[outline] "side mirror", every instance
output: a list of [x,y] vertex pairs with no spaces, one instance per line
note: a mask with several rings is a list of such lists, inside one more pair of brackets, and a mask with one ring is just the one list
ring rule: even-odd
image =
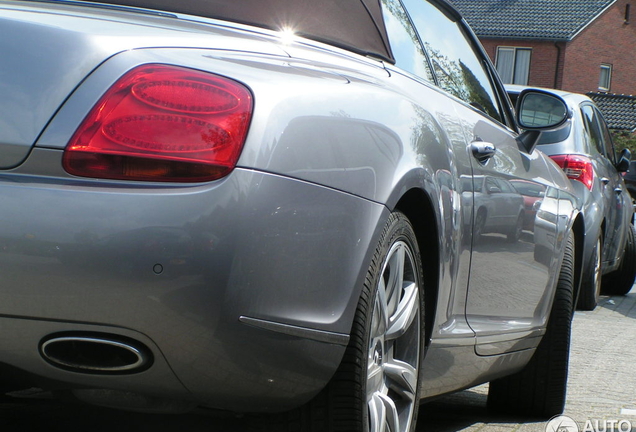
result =
[[564,100],[556,95],[536,89],[526,89],[520,93],[517,103],[517,119],[518,123],[523,129],[530,130],[545,130],[554,129],[563,124],[569,117],[569,110]]
[[532,153],[539,139],[541,131],[547,131],[557,129],[564,124],[570,118],[571,114],[565,102],[561,97],[543,90],[535,89],[525,89],[518,95],[516,110],[516,118],[518,125],[526,131],[520,135],[519,140],[528,153]]
[[631,159],[631,153],[629,149],[626,148],[621,151],[619,160],[616,167],[618,172],[624,173],[628,171],[629,170],[629,166]]

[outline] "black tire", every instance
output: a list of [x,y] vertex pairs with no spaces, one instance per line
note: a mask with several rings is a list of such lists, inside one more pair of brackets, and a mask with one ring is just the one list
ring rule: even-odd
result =
[[634,283],[636,276],[636,234],[634,226],[630,223],[627,233],[627,239],[620,265],[618,269],[604,276],[602,282],[602,289],[603,293],[611,295],[624,295],[630,292]]
[[478,241],[483,234],[484,234],[487,216],[486,210],[482,208],[478,210],[475,220],[474,228],[473,233],[473,237],[475,241]]
[[[251,430],[279,432],[360,432],[392,430],[388,427],[389,415],[385,427],[372,427],[377,416],[370,415],[372,408],[385,407],[391,403],[402,416],[402,422],[395,432],[414,432],[416,423],[419,404],[419,368],[423,357],[424,313],[424,299],[422,267],[420,254],[413,228],[404,214],[397,212],[391,214],[382,233],[367,274],[355,316],[349,343],[340,366],[326,388],[308,404],[291,412],[269,417],[260,416],[252,421]],[[390,284],[396,274],[394,270],[399,267],[402,261],[402,283]],[[380,319],[382,310],[387,311],[388,317],[384,333],[380,328],[385,321]],[[395,379],[406,371],[407,378]],[[386,295],[392,286],[399,288]],[[406,315],[397,314],[401,310],[407,311]],[[406,317],[402,322],[398,317]],[[380,363],[382,367],[370,362]],[[383,295],[379,292],[384,287]]]
[[571,325],[573,312],[574,248],[573,235],[570,233],[560,272],[554,299],[546,331],[531,360],[521,371],[513,375],[490,382],[487,405],[492,412],[546,419],[563,412],[566,395]]
[[579,296],[577,303],[577,310],[590,311],[595,309],[598,303],[601,291],[602,271],[602,246],[603,248],[602,236],[599,236],[595,245],[590,262],[590,266],[586,266],[581,285]]
[[506,235],[508,242],[513,243],[519,241],[522,233],[524,221],[524,216],[522,212],[518,217],[515,225]]

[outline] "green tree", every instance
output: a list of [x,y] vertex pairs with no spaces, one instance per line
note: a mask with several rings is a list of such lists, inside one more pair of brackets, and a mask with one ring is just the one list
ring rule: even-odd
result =
[[617,154],[625,148],[629,149],[632,155],[632,159],[636,160],[636,133],[625,130],[618,130],[614,129],[616,130],[611,130],[612,139],[614,143]]

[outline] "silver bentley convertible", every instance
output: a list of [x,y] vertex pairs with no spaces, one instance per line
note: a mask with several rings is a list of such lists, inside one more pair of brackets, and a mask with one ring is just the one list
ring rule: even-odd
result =
[[[565,402],[571,317],[581,275],[580,245],[586,228],[575,188],[555,163],[535,148],[542,131],[559,129],[569,118],[563,99],[533,89],[520,94],[517,117],[491,64],[470,29],[454,9],[442,0],[196,0],[0,1],[0,388],[7,394],[33,387],[90,403],[128,409],[178,412],[200,407],[258,414],[264,429],[308,431],[414,431],[420,402],[490,381],[489,407],[495,411],[547,417],[561,412]],[[517,183],[539,190],[529,213]]]

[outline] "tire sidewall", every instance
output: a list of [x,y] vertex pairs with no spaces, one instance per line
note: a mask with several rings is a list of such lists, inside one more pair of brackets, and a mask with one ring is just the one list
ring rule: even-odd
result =
[[373,310],[378,292],[378,286],[385,267],[388,254],[395,243],[402,241],[407,245],[413,257],[415,268],[415,275],[419,292],[419,298],[420,346],[417,365],[418,375],[415,404],[416,404],[412,418],[410,432],[415,430],[418,414],[419,397],[421,385],[421,368],[425,350],[424,346],[425,324],[424,303],[425,295],[423,284],[423,273],[421,257],[414,229],[405,215],[399,212],[395,212],[390,215],[375,252],[373,261],[368,271],[365,288],[369,295],[370,300],[367,314],[364,321],[364,340],[362,345],[364,350],[361,362],[363,380],[361,388],[362,392],[361,399],[364,405],[362,409],[363,417],[363,431],[369,431],[369,422],[366,395],[367,390],[366,375],[368,364],[368,354]]

